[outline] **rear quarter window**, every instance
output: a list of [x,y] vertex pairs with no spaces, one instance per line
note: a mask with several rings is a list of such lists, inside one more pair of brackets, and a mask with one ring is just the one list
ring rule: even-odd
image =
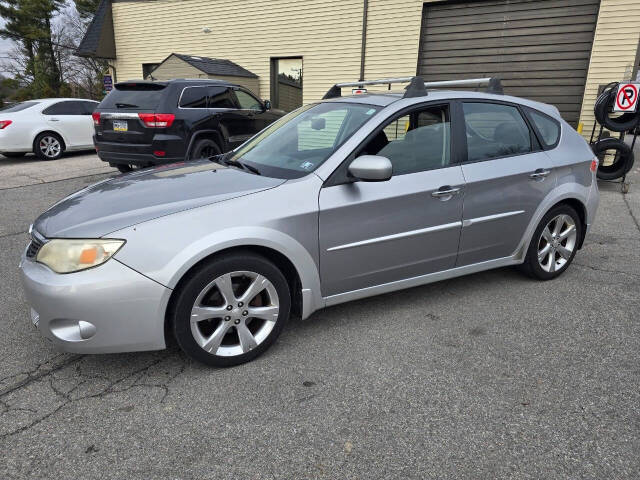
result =
[[558,144],[560,136],[561,128],[559,122],[548,116],[547,115],[532,109],[528,109],[527,112],[532,122],[540,134],[541,140],[545,148],[551,148]]

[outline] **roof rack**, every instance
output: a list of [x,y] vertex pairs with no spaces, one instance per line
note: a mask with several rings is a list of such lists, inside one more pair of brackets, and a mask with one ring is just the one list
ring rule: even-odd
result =
[[500,94],[504,93],[500,77],[492,77],[431,82],[426,82],[418,75],[413,77],[405,77],[391,78],[363,81],[346,82],[338,83],[331,87],[324,96],[323,99],[337,98],[341,96],[341,89],[345,87],[352,87],[361,88],[368,85],[389,85],[390,90],[391,84],[400,83],[409,83],[403,98],[409,98],[428,95],[427,88],[447,87],[473,85],[487,85],[486,93]]

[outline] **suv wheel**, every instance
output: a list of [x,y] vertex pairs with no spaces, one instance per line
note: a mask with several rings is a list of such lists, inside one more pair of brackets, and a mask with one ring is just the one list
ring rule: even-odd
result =
[[197,270],[180,288],[173,313],[173,331],[179,346],[191,357],[208,365],[226,367],[240,364],[251,360],[267,350],[279,335],[290,314],[290,293],[286,279],[278,268],[268,260],[258,255],[246,252],[226,255],[213,260]]
[[64,151],[64,143],[60,136],[54,133],[44,132],[37,136],[34,142],[34,152],[36,156],[42,160],[56,160],[60,158]]
[[557,277],[563,273],[571,263],[577,251],[578,240],[581,236],[583,227],[579,217],[574,209],[568,205],[560,205],[550,210],[543,218],[537,228],[530,243],[525,261],[522,266],[522,270],[530,276],[542,280],[549,280]]
[[207,159],[214,156],[221,154],[222,152],[216,142],[210,139],[199,139],[195,144],[190,155],[190,159]]

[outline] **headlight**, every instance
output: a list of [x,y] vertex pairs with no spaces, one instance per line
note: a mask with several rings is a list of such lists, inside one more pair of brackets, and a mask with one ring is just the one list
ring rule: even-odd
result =
[[69,273],[79,271],[97,266],[105,262],[119,250],[124,244],[125,240],[105,239],[86,240],[84,239],[52,239],[43,245],[38,252],[36,259],[37,262],[45,264],[54,271],[58,273]]

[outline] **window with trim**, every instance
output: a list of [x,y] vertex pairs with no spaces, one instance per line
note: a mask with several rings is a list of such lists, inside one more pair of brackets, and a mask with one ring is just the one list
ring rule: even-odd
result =
[[44,109],[42,113],[46,115],[85,115],[85,109],[82,101],[63,101],[54,104]]
[[450,150],[451,130],[449,110],[449,106],[434,106],[419,109],[393,120],[386,125],[360,149],[358,155],[370,154],[387,157],[393,165],[393,175],[399,175],[447,167],[450,163]]
[[230,89],[227,87],[211,87],[209,90],[209,100],[208,104],[209,108],[236,108],[236,107],[232,99]]
[[524,119],[516,107],[508,105],[482,102],[464,102],[463,107],[465,123],[468,155],[468,161],[478,161],[527,153],[532,151],[531,133]]
[[256,98],[249,94],[241,90],[236,90],[235,93],[238,103],[241,109],[250,110],[257,110],[262,111],[262,104]]
[[544,114],[531,109],[527,109],[528,113],[531,120],[540,134],[542,142],[546,147],[552,147],[558,142],[560,135],[560,126],[558,122]]
[[207,99],[208,87],[188,87],[184,89],[180,98],[180,102],[179,106],[182,108],[207,108]]

